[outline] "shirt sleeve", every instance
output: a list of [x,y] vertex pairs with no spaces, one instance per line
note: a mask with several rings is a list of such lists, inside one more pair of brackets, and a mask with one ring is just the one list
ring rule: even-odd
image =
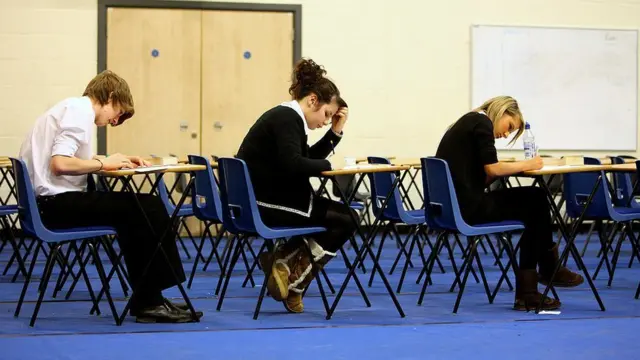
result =
[[495,146],[495,140],[493,132],[493,124],[486,116],[478,114],[481,116],[473,129],[473,137],[476,142],[476,148],[479,158],[483,165],[493,164],[498,162],[497,153]]
[[89,142],[90,131],[89,127],[92,123],[90,118],[91,114],[76,106],[68,106],[59,121],[59,132],[55,137],[53,143],[52,156],[59,155],[73,157],[81,145],[87,145]]

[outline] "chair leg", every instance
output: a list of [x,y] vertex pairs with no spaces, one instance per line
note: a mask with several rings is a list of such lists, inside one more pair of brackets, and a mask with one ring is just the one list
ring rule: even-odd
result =
[[204,231],[201,237],[199,246],[196,246],[196,248],[197,254],[193,264],[192,268],[187,284],[187,289],[191,289],[192,284],[197,268],[198,262],[200,258],[199,254],[201,254],[207,234],[210,234],[210,227],[213,223],[207,223]]
[[[91,244],[89,244],[89,249],[92,254],[98,274],[102,284],[102,288],[104,289],[110,309],[116,325],[121,325],[117,311],[109,290],[109,284],[98,252],[95,247]],[[81,270],[84,276],[87,285],[91,295],[93,299],[94,298],[89,279],[83,266]],[[96,302],[95,307],[99,306]]]
[[465,261],[466,263],[466,267],[464,271],[464,276],[460,288],[456,301],[454,306],[453,313],[457,313],[461,300],[472,265],[472,260],[470,259],[474,256],[477,256],[477,246],[478,242],[474,241],[471,245],[470,252]]
[[[265,275],[256,306],[253,317],[254,320],[257,320],[261,307],[264,298],[266,294],[268,280],[271,276],[272,268],[264,269]],[[265,244],[269,243],[267,246],[273,250],[275,250],[273,244],[271,240],[265,240]]]
[[31,318],[29,326],[32,327],[34,326],[45,294],[50,277],[52,273],[53,266],[60,247],[60,245],[56,244],[52,244],[51,250],[47,260],[43,274],[43,281],[44,285],[39,294],[35,307],[34,311]]
[[410,237],[412,237],[415,227],[411,229],[404,241],[403,242],[401,238],[394,225],[392,225],[392,229],[396,237],[399,250],[395,260],[389,272],[389,275],[392,275],[400,260],[403,254],[404,254],[410,266],[413,268],[413,265],[408,255],[406,248],[408,242]]
[[237,243],[233,252],[233,256],[231,260],[231,263],[225,275],[225,279],[221,294],[220,294],[218,303],[217,310],[220,311],[222,306],[228,285],[234,268],[239,258],[242,251],[242,246],[245,236],[237,237]]
[[[42,245],[38,243],[33,253],[32,259],[22,288],[21,294],[18,301],[15,312],[14,313],[14,317],[18,317],[20,313],[23,302],[29,285],[31,280],[32,275],[38,256],[40,249]],[[35,243],[38,240],[34,240]]]
[[435,258],[438,254],[437,255],[438,250],[442,245],[442,243],[446,237],[446,233],[442,232],[437,238],[434,247],[434,251],[431,252],[427,261],[424,265],[425,272],[426,276],[418,301],[418,305],[422,305],[422,304],[426,291],[429,282],[431,271],[435,262]]
[[[252,275],[256,268],[259,267],[259,258],[255,257],[251,266],[249,269],[247,274],[243,282],[242,287],[246,287],[246,286],[249,281],[249,279],[252,279]],[[260,248],[258,252],[259,254],[266,250],[267,248],[267,244],[265,240]],[[256,286],[251,286],[254,287]]]
[[[225,258],[221,267],[221,273],[216,286],[215,295],[218,296],[224,279],[227,271],[227,268],[230,262],[231,256],[232,251],[227,251],[225,255]],[[229,244],[229,249],[233,249],[232,245],[236,240],[240,236],[234,235],[227,240],[227,244]]]
[[225,230],[223,226],[218,227],[216,223],[217,234],[215,239],[208,237],[212,244],[212,249],[203,267],[203,271],[207,271],[208,267],[212,260],[214,255],[216,257],[216,261],[221,268],[223,262],[221,256],[218,252],[217,248],[222,240],[222,237],[226,230]]
[[493,301],[497,295],[498,292],[504,279],[508,277],[508,273],[509,267],[513,267],[514,273],[518,273],[518,265],[516,260],[514,247],[510,241],[504,238],[499,238],[503,241],[503,246],[508,256],[508,261],[494,291],[491,296]]
[[[396,292],[400,294],[401,291],[405,276],[409,266],[412,253],[415,246],[418,241],[419,237],[419,226],[414,229],[410,247],[407,257],[407,261],[405,261],[401,275]],[[404,241],[407,241],[409,237],[408,235],[407,240]]]
[[611,237],[607,236],[603,233],[604,237],[600,237],[601,248],[602,254],[599,262],[597,267],[593,274],[592,279],[595,280],[601,268],[603,263],[605,264],[608,272],[609,278],[614,270],[610,262],[608,257],[608,253],[610,248],[609,244],[614,242],[614,237],[617,233],[617,230],[612,233]]
[[513,286],[511,282],[506,274],[509,268],[505,268],[502,264],[502,262],[496,251],[496,250],[490,240],[490,237],[486,234],[485,238],[488,242],[490,248],[495,259],[495,262],[498,266],[502,273],[509,289],[509,291],[513,291]]
[[[384,245],[386,238],[390,232],[389,227],[390,224],[387,224],[384,228],[382,235],[376,254],[376,261],[380,260],[381,255]],[[368,287],[371,287],[376,273],[375,271],[372,271],[368,282]]]

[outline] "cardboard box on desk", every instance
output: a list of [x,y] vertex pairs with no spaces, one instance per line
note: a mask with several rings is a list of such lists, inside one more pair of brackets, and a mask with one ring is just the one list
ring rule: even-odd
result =
[[178,158],[176,157],[152,157],[152,158],[145,159],[152,163],[152,165],[173,165],[178,164]]

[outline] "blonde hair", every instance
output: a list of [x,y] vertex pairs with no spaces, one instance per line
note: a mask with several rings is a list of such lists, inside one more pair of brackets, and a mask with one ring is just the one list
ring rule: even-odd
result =
[[521,113],[520,109],[516,100],[509,96],[498,96],[488,100],[479,107],[473,110],[477,112],[484,111],[495,126],[496,122],[505,115],[510,115],[515,119],[520,121],[520,125],[517,132],[513,138],[508,144],[511,145],[523,134],[525,122]]

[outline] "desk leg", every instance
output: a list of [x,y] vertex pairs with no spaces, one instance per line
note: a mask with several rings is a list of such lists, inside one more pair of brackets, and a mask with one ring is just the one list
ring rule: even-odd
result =
[[[179,280],[174,268],[170,263],[167,255],[162,246],[161,240],[159,241],[149,261],[143,271],[140,279],[136,287],[132,289],[132,293],[119,319],[119,324],[122,324],[129,310],[132,300],[136,295],[148,272],[150,266],[156,255],[160,251],[171,271],[171,273],[175,280],[182,296],[186,303],[191,313],[193,321],[200,322],[196,315],[195,310],[184,288]],[[192,176],[175,209],[171,217],[169,226],[164,230],[158,239],[162,239],[166,235],[167,231],[174,231],[178,211],[186,199],[188,193],[193,190],[194,177]],[[131,191],[137,205],[143,213],[152,236],[157,236],[145,212],[129,182],[126,183]]]
[[[400,316],[404,318],[405,314],[392,288],[381,267],[377,261],[373,252],[369,244],[372,240],[373,234],[375,234],[380,226],[380,216],[376,216],[374,222],[372,231],[369,238],[366,238],[362,232],[356,218],[351,218],[357,226],[357,230],[365,241],[361,248],[358,252],[353,264],[350,268],[346,278],[345,278],[328,314],[326,319],[330,319],[336,308],[338,303],[348,284],[352,276],[355,276],[355,271],[359,262],[365,257],[365,252],[372,258],[374,268],[373,271],[378,271],[388,293],[391,297],[395,305]],[[381,206],[380,211],[383,211],[394,191],[398,185],[400,178],[397,176],[390,190]],[[344,194],[341,194],[341,195],[344,200]]]
[[575,261],[582,270],[593,294],[597,301],[601,311],[605,311],[605,307],[580,255],[575,245],[575,241],[578,229],[583,220],[585,214],[598,188],[603,180],[601,175],[597,180],[582,212],[577,220],[573,224],[571,229],[567,229],[566,224],[563,219],[547,184],[539,178],[540,185],[544,188],[553,212],[557,219],[559,228],[567,243],[557,263],[550,280],[541,297],[540,303],[536,309],[536,313],[540,312],[543,301],[551,288],[551,284],[563,263],[563,260],[567,258],[570,252],[574,257]]

